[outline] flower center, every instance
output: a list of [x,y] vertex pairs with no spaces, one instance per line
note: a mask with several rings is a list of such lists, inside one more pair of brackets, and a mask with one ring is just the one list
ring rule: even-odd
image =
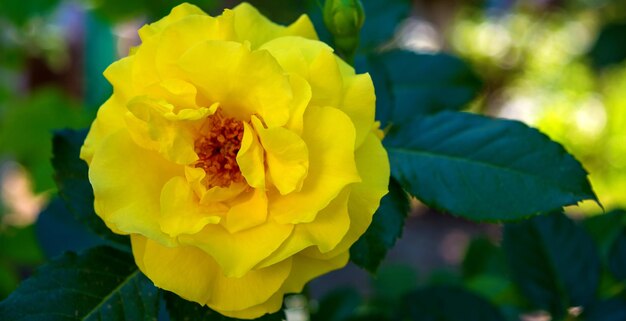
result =
[[243,182],[243,177],[236,161],[236,157],[241,145],[244,130],[243,123],[232,118],[224,117],[219,108],[214,114],[208,117],[206,122],[201,130],[202,136],[195,140],[194,147],[199,159],[195,164],[195,168],[201,168],[206,172],[205,183],[209,188],[216,186],[226,187],[235,182]]

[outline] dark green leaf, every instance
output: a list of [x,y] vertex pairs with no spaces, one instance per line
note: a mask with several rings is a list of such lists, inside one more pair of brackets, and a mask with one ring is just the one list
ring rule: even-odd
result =
[[392,128],[384,142],[389,152],[392,175],[407,191],[429,206],[474,220],[514,220],[559,209],[586,199],[596,199],[583,168],[564,148],[536,130],[519,122],[457,112],[442,112],[434,115],[422,117],[404,126]]
[[341,288],[334,290],[325,296],[320,300],[318,312],[312,316],[312,321],[344,321],[354,314],[355,310],[362,304],[362,299],[360,294],[353,288]]
[[[197,303],[188,301],[181,298],[175,294],[167,291],[162,291],[166,303],[167,309],[169,313],[170,321],[234,321],[239,319],[229,318],[224,316],[204,306],[202,306]],[[281,311],[270,315],[266,315],[255,320],[262,321],[282,321],[284,318],[284,313]]]
[[388,41],[392,38],[400,22],[410,14],[410,1],[406,0],[367,0],[362,1],[366,15],[366,19],[360,34],[360,48],[364,51],[370,51]]
[[437,286],[418,290],[409,294],[404,298],[402,307],[400,309],[399,313],[403,320],[421,321],[504,321],[504,318],[498,309],[482,297],[467,291],[461,288],[444,286]]
[[626,22],[622,22],[620,23],[612,23],[604,26],[599,35],[589,54],[594,66],[597,68],[602,68],[623,62],[626,58],[626,43],[624,40],[624,36],[626,33]]
[[596,244],[602,259],[608,258],[612,245],[626,225],[626,213],[622,210],[616,210],[603,214],[598,215],[587,218],[583,221],[583,225]]
[[365,233],[350,249],[350,259],[356,264],[374,273],[384,258],[387,252],[395,243],[397,239],[401,236],[405,218],[409,211],[409,199],[398,183],[392,179],[390,180],[389,193],[381,200],[381,204],[378,210],[374,216],[371,224]]
[[53,139],[53,155],[52,163],[55,170],[55,178],[60,195],[65,202],[67,209],[72,213],[79,222],[89,227],[94,233],[115,244],[128,248],[129,246],[128,237],[113,234],[96,214],[93,207],[94,198],[93,191],[88,178],[88,167],[86,163],[79,158],[80,150],[86,135],[86,131],[61,130],[57,132]]
[[467,279],[483,274],[490,274],[504,276],[508,274],[505,256],[501,249],[495,245],[489,240],[483,237],[479,238],[473,239],[467,249],[462,265],[463,277]]
[[600,274],[600,262],[593,242],[582,227],[577,225],[560,212],[548,215],[536,217],[524,222],[513,224],[508,224],[505,228],[503,246],[508,258],[513,276],[521,290],[536,308],[548,310],[557,318],[565,314],[569,307],[576,306],[585,306],[593,301],[598,286]]
[[68,253],[40,268],[34,276],[23,282],[19,288],[0,304],[0,321],[25,321],[34,320],[58,321],[77,320],[138,321],[156,320],[158,308],[158,291],[146,277],[139,272],[130,254],[107,247],[98,247],[89,250],[80,255]]
[[66,251],[80,252],[92,247],[105,244],[104,240],[93,233],[86,225],[79,222],[73,214],[68,211],[63,201],[56,196],[39,215],[36,225],[36,234],[42,249],[48,258],[54,258]]
[[482,86],[481,82],[465,62],[456,57],[445,54],[419,54],[407,51],[396,50],[379,55],[372,55],[368,56],[365,67],[362,57],[360,61],[360,68],[371,72],[377,95],[377,119],[383,123],[383,127],[388,122],[397,125],[407,124],[425,115],[439,112],[445,110],[462,110],[475,98]]
[[587,308],[582,311],[584,311],[582,316],[584,321],[621,321],[626,320],[626,299],[622,298],[613,298],[607,300],[596,302]]
[[622,228],[621,234],[617,237],[612,247],[610,252],[608,264],[611,271],[618,279],[622,281],[626,281],[626,228]]

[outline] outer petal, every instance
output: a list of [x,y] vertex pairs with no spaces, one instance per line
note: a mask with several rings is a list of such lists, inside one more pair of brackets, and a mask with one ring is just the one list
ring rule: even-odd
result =
[[[255,307],[268,301],[279,290],[291,271],[291,260],[287,260],[273,266],[262,269],[251,271],[241,278],[230,278],[223,275],[221,269],[212,258],[202,251],[191,246],[181,246],[172,248],[161,245],[140,235],[132,234],[131,238],[134,257],[141,271],[145,274],[159,287],[176,293],[185,299],[207,305],[218,312],[227,311],[239,311]],[[261,310],[257,309],[257,312],[271,312]],[[263,313],[259,313],[255,316],[259,316]]]
[[143,42],[156,35],[169,25],[175,22],[191,15],[205,15],[207,14],[196,6],[188,3],[184,3],[175,7],[171,10],[170,14],[166,16],[158,21],[148,25],[143,26],[139,31],[139,36]]
[[235,16],[235,28],[239,41],[249,41],[254,49],[258,48],[259,46],[272,39],[285,36],[299,36],[311,39],[317,40],[318,38],[312,23],[306,15],[302,15],[296,22],[287,27],[278,25],[268,19],[260,13],[254,7],[247,3],[242,3],[233,9]]
[[128,133],[122,130],[107,137],[95,152],[90,165],[89,178],[94,190],[95,201],[94,205],[96,213],[110,226],[126,234],[135,233],[141,234],[165,244],[171,244],[172,240],[160,230],[159,222],[161,189],[171,177],[183,174],[183,169],[163,160],[157,153],[143,149],[134,144]]
[[350,192],[348,187],[324,209],[318,214],[313,222],[299,224],[295,225],[294,231],[278,250],[260,264],[259,267],[269,266],[286,259],[309,247],[315,248],[318,252],[325,253],[333,251],[342,240],[351,227],[350,216],[348,212],[348,203]]
[[334,108],[321,108],[309,107],[305,113],[303,139],[309,149],[309,172],[303,184],[301,191],[286,195],[270,194],[270,216],[278,222],[287,223],[294,223],[310,222],[314,220],[317,213],[328,205],[343,189],[346,185],[360,181],[354,158],[354,141],[355,137],[354,128],[349,118],[342,112]]
[[328,272],[342,268],[348,263],[349,255],[348,251],[326,260],[320,260],[301,255],[297,255],[293,256],[292,271],[283,286],[283,291],[286,293],[298,293],[302,291],[305,284],[315,278]]
[[189,82],[194,83],[203,99],[200,103],[204,105],[209,105],[215,102],[219,102],[225,115],[242,120],[249,120],[252,115],[259,114],[269,127],[283,126],[289,119],[293,95],[288,77],[269,53],[264,51],[258,51],[252,52],[241,44],[233,42],[215,41],[207,41],[197,45],[185,53],[180,60],[181,69],[184,70]]
[[126,111],[120,97],[114,94],[102,105],[98,111],[96,119],[92,124],[80,152],[80,158],[84,160],[90,165],[95,151],[97,149],[98,149],[104,139],[112,133],[114,133],[120,130],[124,127],[124,115]]
[[318,258],[328,258],[349,250],[350,246],[366,231],[371,222],[373,215],[379,206],[380,200],[388,191],[388,186],[390,174],[389,163],[386,151],[382,145],[380,139],[372,132],[367,137],[363,144],[357,151],[355,156],[362,182],[352,185],[348,206],[350,217],[350,229],[342,241],[330,252],[322,254],[315,249],[308,249],[303,252],[308,255]]
[[221,314],[228,317],[240,319],[254,319],[264,314],[277,312],[282,306],[283,299],[284,293],[282,290],[279,290],[271,297],[265,302],[256,306],[251,307],[243,310],[235,311],[220,311]]
[[167,182],[163,188],[160,199],[161,209],[161,218],[160,222],[161,230],[171,236],[175,237],[181,234],[195,234],[208,224],[215,224],[219,222],[221,218],[228,209],[225,205],[217,203],[210,206],[200,206],[198,198],[191,189],[186,179],[180,176],[176,176]]
[[[291,233],[293,229],[293,225],[283,225],[269,221],[265,224],[230,234],[227,229],[219,225],[208,225],[200,232],[194,235],[181,235],[178,241],[182,244],[196,246],[212,256],[223,270],[224,274],[230,277],[241,277],[247,273],[260,262],[267,257],[278,248]],[[263,211],[263,209],[253,209],[259,211]],[[254,213],[255,216],[263,214]]]

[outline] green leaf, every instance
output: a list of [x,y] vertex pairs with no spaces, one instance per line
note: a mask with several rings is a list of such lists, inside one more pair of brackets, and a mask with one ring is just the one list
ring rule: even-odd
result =
[[589,55],[594,66],[600,69],[623,62],[626,58],[626,42],[624,42],[624,34],[626,34],[626,22],[619,22],[617,23],[611,23],[603,27],[595,43],[592,47]]
[[55,170],[55,178],[60,196],[65,202],[67,209],[72,213],[79,222],[86,225],[97,235],[111,242],[112,245],[116,245],[125,248],[129,248],[129,244],[128,237],[114,234],[109,230],[103,222],[96,214],[93,207],[94,199],[93,191],[88,178],[88,167],[86,163],[79,158],[80,153],[80,149],[86,136],[86,130],[79,131],[69,130],[60,130],[54,135],[53,142],[53,155],[52,163]]
[[410,12],[410,1],[406,0],[366,0],[362,2],[365,10],[366,16],[365,22],[360,33],[360,47],[362,51],[371,51],[385,42],[391,40],[399,24],[403,19],[407,18]]
[[467,279],[484,274],[489,274],[506,276],[508,272],[506,262],[506,258],[502,250],[494,244],[489,239],[482,237],[472,239],[467,249],[462,265],[462,271],[463,277]]
[[87,126],[92,117],[73,101],[57,90],[51,89],[43,89],[35,92],[26,98],[14,98],[6,103],[7,107],[0,118],[0,154],[7,154],[26,168],[33,179],[35,192],[41,192],[54,188],[52,177],[53,170],[50,164],[51,153],[52,129],[65,127],[78,128]]
[[596,244],[602,259],[604,260],[609,257],[609,253],[614,242],[626,226],[626,212],[622,210],[615,210],[607,213],[594,216],[587,218],[583,221],[583,225]]
[[613,298],[602,301],[596,302],[587,308],[583,310],[582,318],[586,321],[621,321],[626,320],[626,299],[622,298]]
[[360,238],[350,249],[350,257],[351,261],[373,273],[375,273],[382,260],[383,260],[388,250],[392,248],[396,241],[402,234],[405,219],[409,211],[409,201],[408,197],[397,182],[392,179],[389,186],[389,193],[381,199],[381,204],[366,232]]
[[356,309],[361,305],[363,300],[361,296],[355,288],[340,288],[334,290],[325,296],[320,300],[318,312],[312,315],[312,321],[344,321],[353,315]]
[[477,295],[458,287],[440,286],[435,286],[417,290],[407,295],[403,301],[403,305],[400,309],[401,320],[422,321],[429,321],[433,320],[442,321],[503,321],[505,320],[500,311],[485,299]]
[[80,252],[99,245],[105,245],[106,241],[95,234],[84,224],[78,221],[73,214],[68,211],[63,201],[56,196],[40,214],[36,223],[36,230],[37,238],[46,257],[51,258],[57,257],[67,251]]
[[611,249],[609,257],[608,266],[610,270],[618,279],[622,281],[626,281],[626,228],[623,227],[620,235],[616,239]]
[[20,228],[7,226],[7,227],[0,230],[0,261],[5,260],[9,261],[15,264],[26,265],[35,265],[43,262],[44,258],[36,238],[34,226],[30,224],[30,226]]
[[483,84],[466,63],[457,57],[445,54],[420,54],[407,51],[397,50],[377,55],[373,54],[366,57],[366,61],[360,57],[358,69],[370,72],[374,81],[377,98],[377,118],[384,125],[389,122],[394,125],[400,125],[410,123],[424,116],[446,110],[462,110],[477,96]]
[[[188,301],[179,297],[178,295],[167,291],[162,291],[166,304],[167,309],[169,313],[170,321],[234,321],[240,319],[229,318],[221,315],[205,306],[202,306],[197,303]],[[282,321],[284,318],[284,313],[280,311],[276,313],[264,316],[254,320],[263,321]]]
[[35,275],[22,283],[20,287],[5,300],[0,303],[0,321],[14,321],[41,320],[44,316],[46,321],[91,320],[124,321],[156,320],[158,309],[158,291],[146,277],[141,274],[134,263],[132,255],[109,247],[96,247],[79,255],[70,252],[40,268]]
[[510,269],[520,289],[536,308],[548,310],[557,318],[564,315],[569,307],[576,306],[585,306],[593,301],[599,284],[600,270],[600,261],[592,240],[582,227],[577,225],[563,214],[559,213],[554,213],[549,215],[541,216],[519,223],[505,225],[503,245],[508,257]]
[[404,126],[392,128],[384,142],[389,153],[392,176],[410,193],[431,207],[473,220],[514,220],[559,209],[586,199],[597,200],[583,168],[564,148],[536,130],[516,121],[489,118],[484,116],[455,112],[442,112],[431,116],[424,116]]

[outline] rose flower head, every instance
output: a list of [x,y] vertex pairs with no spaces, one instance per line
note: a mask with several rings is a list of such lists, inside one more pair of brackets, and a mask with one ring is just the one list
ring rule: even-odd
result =
[[349,248],[366,230],[388,186],[389,163],[374,120],[375,106],[374,87],[368,74],[359,74],[334,54],[332,48],[320,41],[308,17],[303,16],[289,26],[280,26],[268,20],[249,4],[244,3],[214,18],[191,4],[178,5],[167,17],[139,29],[141,44],[131,50],[130,55],[112,64],[103,74],[114,87],[112,95],[101,107],[81,150],[81,156],[89,165],[89,178],[94,190],[96,212],[114,233],[130,235],[134,258],[139,268],[158,287],[175,293],[185,299],[206,305],[226,316],[249,319],[280,310],[284,293],[300,292],[305,284],[313,278],[344,266],[349,258]]

